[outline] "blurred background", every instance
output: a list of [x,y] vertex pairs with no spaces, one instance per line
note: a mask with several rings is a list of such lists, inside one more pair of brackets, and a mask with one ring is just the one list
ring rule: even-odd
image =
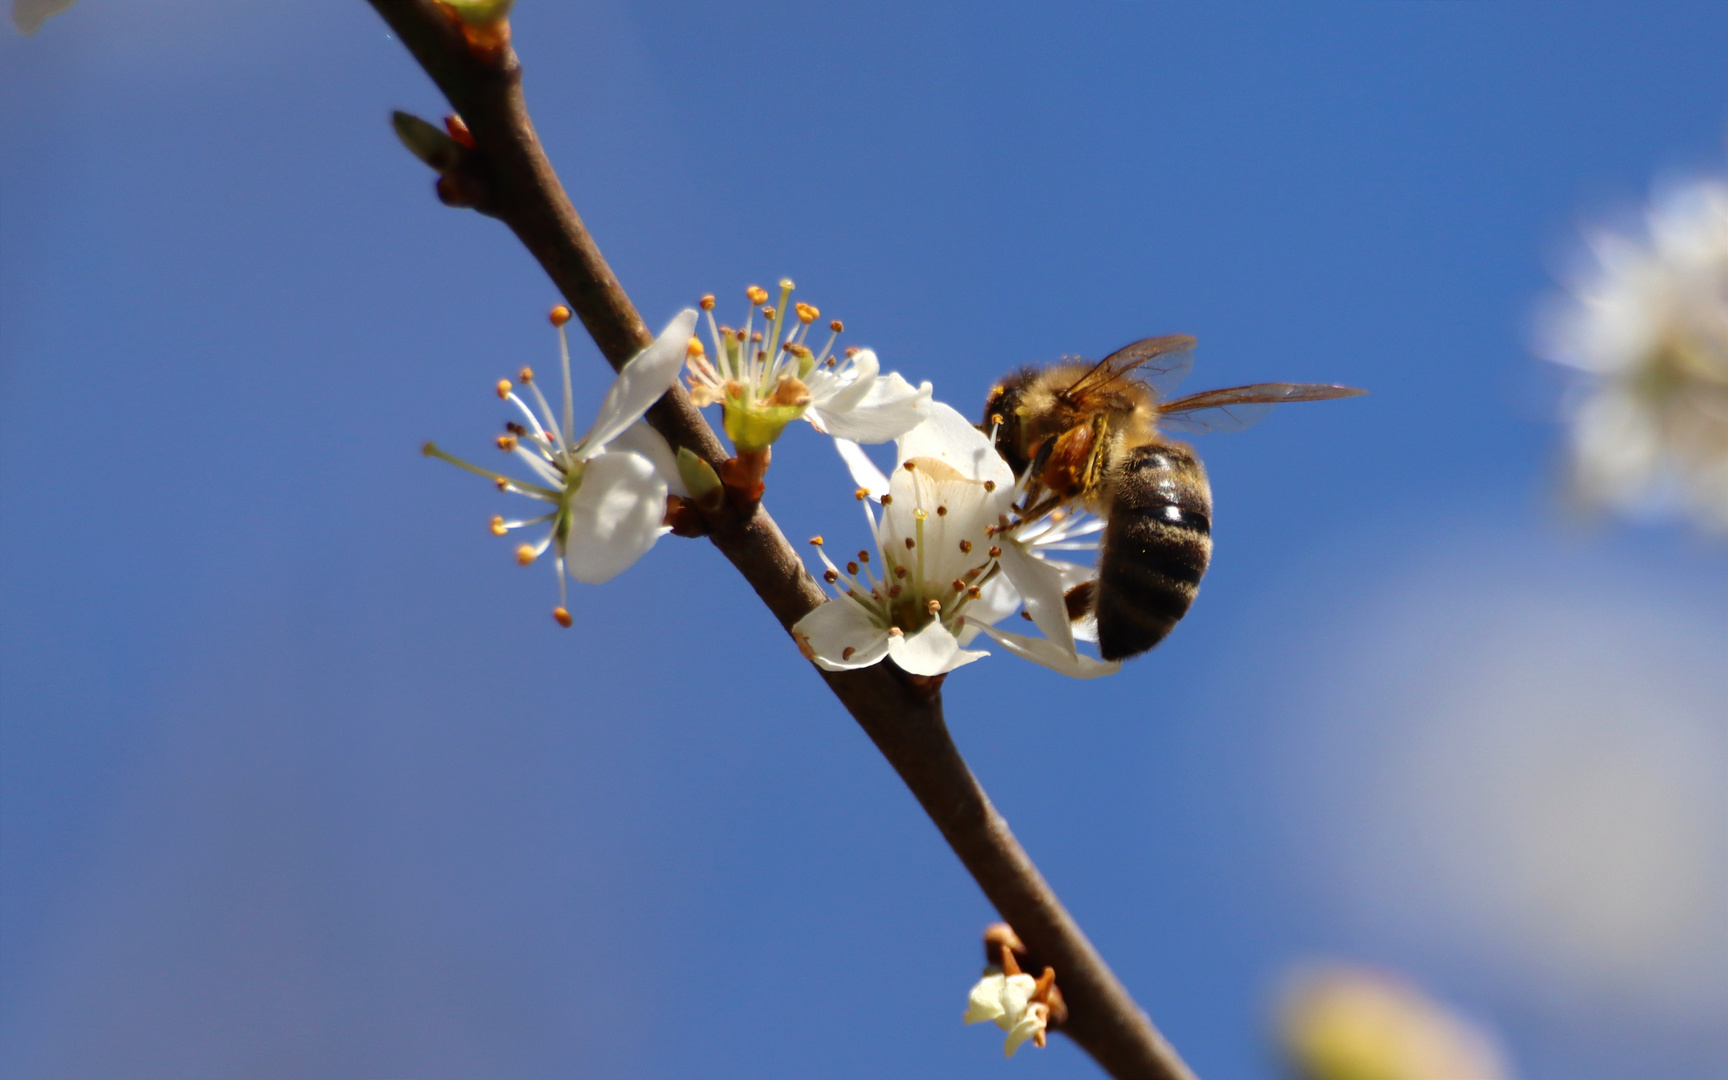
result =
[[[1728,1055],[1728,549],[1677,524],[1633,527],[1574,513],[1562,495],[1560,380],[1529,355],[1531,317],[1584,222],[1637,207],[1655,176],[1721,170],[1728,122],[1728,9],[1719,5],[1294,7],[567,4],[520,0],[513,22],[536,124],[578,207],[652,326],[708,291],[736,318],[745,285],[784,277],[894,368],[969,414],[1007,368],[1178,331],[1200,337],[1195,389],[1269,379],[1353,383],[1371,397],[1286,409],[1252,431],[1200,441],[1216,493],[1216,556],[1197,607],[1169,641],[1110,680],[1078,684],[1000,654],[947,680],[949,723],[985,786],[1116,971],[1203,1078],[1279,1078],[1273,1011],[1288,972],[1330,958],[1403,973],[1495,1039],[1524,1080],[1720,1080]],[[520,569],[485,524],[508,503],[485,483],[419,456],[425,438],[479,459],[503,418],[493,381],[556,360],[551,285],[502,225],[436,204],[429,174],[391,135],[391,108],[442,116],[438,93],[360,0],[274,5],[84,0],[28,38],[0,33],[0,1071],[5,1078],[1096,1076],[1064,1039],[1003,1064],[998,1035],[959,1024],[992,911],[887,766],[713,549],[670,538],[612,585],[572,592],[573,631],[553,625],[550,568]],[[778,446],[767,501],[789,535],[863,536],[845,474],[827,442],[801,426]],[[610,375],[583,341],[577,391],[595,401]]]

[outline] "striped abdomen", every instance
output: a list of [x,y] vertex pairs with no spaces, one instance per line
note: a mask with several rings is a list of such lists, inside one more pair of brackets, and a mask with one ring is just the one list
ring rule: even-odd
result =
[[1210,558],[1211,496],[1203,467],[1188,447],[1177,444],[1152,444],[1131,449],[1117,472],[1113,499],[1104,532],[1095,605],[1100,653],[1106,660],[1124,658],[1149,650],[1167,636],[1190,607]]

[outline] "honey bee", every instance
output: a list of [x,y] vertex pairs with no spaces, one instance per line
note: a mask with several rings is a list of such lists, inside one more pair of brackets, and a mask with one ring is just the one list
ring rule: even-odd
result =
[[1018,370],[989,392],[982,427],[1026,489],[1017,509],[1021,521],[1032,521],[1075,502],[1105,521],[1096,578],[1070,589],[1066,597],[1070,619],[1095,618],[1099,652],[1106,661],[1146,652],[1165,638],[1190,608],[1210,559],[1212,499],[1204,468],[1191,447],[1166,437],[1167,430],[1196,433],[1242,429],[1259,420],[1274,404],[1351,397],[1366,391],[1329,384],[1263,383],[1208,391],[1172,399],[1168,395],[1190,371],[1195,339],[1181,334],[1137,341],[1093,364],[1066,362]]

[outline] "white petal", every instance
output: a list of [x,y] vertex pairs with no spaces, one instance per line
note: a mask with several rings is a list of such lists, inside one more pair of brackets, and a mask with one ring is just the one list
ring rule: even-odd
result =
[[881,496],[889,490],[889,480],[862,450],[858,443],[849,439],[835,438],[836,449],[845,462],[855,483],[868,492],[870,498],[880,501]]
[[1047,1024],[1047,1010],[1041,1006],[1034,1006],[1027,1009],[1019,1021],[1012,1027],[1005,1041],[1005,1056],[1011,1058],[1023,1043],[1045,1029]]
[[913,635],[889,636],[888,653],[895,663],[910,674],[928,676],[941,674],[990,655],[983,651],[968,651],[960,648],[954,635],[938,620],[933,621]]
[[897,443],[897,467],[909,458],[928,457],[943,460],[971,479],[995,482],[997,494],[1010,499],[1015,479],[1007,464],[995,450],[987,437],[950,406],[933,400],[928,407],[928,415],[923,421],[900,437]]
[[979,598],[968,603],[964,610],[965,624],[957,638],[962,646],[969,644],[982,630],[983,626],[993,624],[1011,615],[1021,607],[1021,597],[1005,575],[998,574],[981,586]]
[[582,583],[597,584],[611,579],[638,560],[664,532],[667,486],[650,460],[631,451],[612,451],[591,459],[571,506],[571,530],[567,548],[567,560],[571,576]]
[[676,381],[686,359],[688,344],[698,316],[694,309],[684,309],[653,343],[623,366],[604,399],[594,424],[578,445],[578,456],[594,452],[638,420]]
[[1011,541],[1001,545],[1000,565],[1021,596],[1028,612],[1039,629],[1050,642],[1070,653],[1074,652],[1072,632],[1065,602],[1062,574],[1054,565],[1029,555],[1018,543]]
[[1019,1023],[1026,1011],[1032,994],[1036,988],[1036,981],[1029,975],[1021,973],[1006,977],[1001,995],[1003,1015],[996,1021],[1005,1031]]
[[672,493],[687,497],[689,493],[678,469],[676,456],[663,436],[644,422],[637,422],[627,428],[613,439],[607,448],[613,450],[626,450],[642,455],[652,462]]
[[915,389],[896,372],[874,379],[861,399],[846,410],[840,410],[831,402],[813,404],[812,411],[820,414],[821,428],[833,435],[868,443],[882,443],[898,438],[918,425],[930,414],[931,390],[928,382]]
[[854,354],[844,369],[824,389],[813,394],[813,407],[821,409],[831,415],[843,414],[858,406],[873,387],[880,368],[879,362],[873,351],[865,349]]
[[988,973],[971,989],[967,1011],[963,1018],[963,1023],[968,1024],[994,1020],[1005,1012],[1001,1003],[1002,992],[1007,977],[997,970],[994,974]]
[[1064,649],[1046,640],[1012,633],[984,625],[983,632],[1016,655],[1073,678],[1087,679],[1110,675],[1120,671],[1121,661],[1101,661],[1084,654]]
[[[825,670],[838,671],[870,666],[878,662],[889,652],[889,638],[886,630],[876,625],[859,604],[845,597],[839,597],[824,604],[802,618],[792,629],[793,636],[806,656]],[[845,655],[847,649],[853,650],[850,656]]]

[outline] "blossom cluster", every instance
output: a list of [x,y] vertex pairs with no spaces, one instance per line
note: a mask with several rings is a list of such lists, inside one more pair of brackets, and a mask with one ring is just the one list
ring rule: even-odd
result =
[[[808,303],[789,304],[792,282],[782,281],[778,306],[755,285],[745,293],[751,305],[740,329],[717,324],[712,295],[676,316],[653,343],[623,366],[585,434],[576,435],[565,309],[554,308],[563,378],[561,401],[549,401],[530,368],[495,387],[511,416],[496,444],[528,469],[525,480],[482,468],[428,443],[425,452],[492,480],[499,490],[543,504],[537,515],[491,519],[494,534],[544,528],[537,541],[518,545],[516,561],[528,566],[550,552],[559,588],[556,621],[571,626],[566,580],[597,585],[623,572],[672,529],[681,501],[719,495],[714,471],[687,450],[676,451],[641,418],[684,375],[697,406],[719,405],[738,459],[752,459],[758,480],[770,446],[798,418],[832,439],[856,485],[852,495],[864,509],[869,540],[852,555],[835,559],[820,536],[812,542],[835,597],[795,624],[793,635],[803,655],[827,670],[849,670],[889,660],[912,676],[934,678],[990,654],[972,646],[982,636],[1015,655],[1079,679],[1109,674],[1120,668],[1080,651],[1088,630],[1070,620],[1065,595],[1094,576],[1092,568],[1056,558],[1057,553],[1094,549],[1100,521],[1059,509],[1022,521],[1023,489],[989,437],[933,395],[928,381],[915,387],[897,373],[885,373],[870,348],[835,349],[843,324],[833,319],[820,349],[807,343],[821,313]],[[884,475],[860,445],[894,441],[895,468]],[[997,627],[1018,611],[1040,636]],[[704,318],[710,345],[694,335]]]
[[1728,183],[1701,179],[1663,192],[1648,210],[1641,234],[1599,230],[1588,236],[1589,257],[1572,282],[1568,295],[1551,304],[1541,325],[1539,347],[1547,357],[1582,373],[1569,410],[1573,465],[1578,491],[1589,501],[1633,515],[1678,508],[1714,531],[1728,531]]

